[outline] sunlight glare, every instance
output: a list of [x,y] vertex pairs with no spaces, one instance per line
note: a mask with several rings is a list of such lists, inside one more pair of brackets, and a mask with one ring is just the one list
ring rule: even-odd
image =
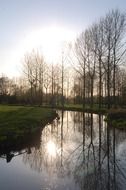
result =
[[42,51],[46,59],[51,62],[55,60],[55,61],[58,60],[58,55],[61,55],[61,51],[63,44],[74,40],[75,36],[74,32],[69,30],[68,29],[56,26],[52,26],[54,27],[48,27],[38,30],[36,30],[32,31],[30,35],[26,38],[24,47],[25,47],[27,51],[34,49],[38,49]]

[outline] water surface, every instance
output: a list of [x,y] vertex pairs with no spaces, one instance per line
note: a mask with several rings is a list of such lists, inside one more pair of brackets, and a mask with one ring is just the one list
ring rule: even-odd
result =
[[104,121],[104,116],[95,114],[65,111],[66,112],[58,111],[61,120],[55,120],[52,124],[48,125],[36,135],[36,140],[33,142],[18,149],[0,153],[0,189],[3,190],[71,190],[105,190],[125,190],[126,188],[126,131],[121,131],[107,126],[107,125]]

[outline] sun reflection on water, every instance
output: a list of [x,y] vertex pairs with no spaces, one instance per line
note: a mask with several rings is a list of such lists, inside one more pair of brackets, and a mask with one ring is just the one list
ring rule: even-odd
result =
[[48,155],[50,155],[52,157],[56,157],[56,144],[51,140],[47,142],[47,151]]

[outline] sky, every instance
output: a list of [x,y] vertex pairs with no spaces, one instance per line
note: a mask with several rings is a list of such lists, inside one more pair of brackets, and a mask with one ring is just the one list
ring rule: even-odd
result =
[[25,53],[30,52],[34,48],[40,48],[46,57],[50,57],[50,61],[54,61],[55,57],[56,51],[58,51],[60,41],[68,41],[73,40],[77,36],[84,30],[94,22],[100,18],[98,17],[104,16],[109,10],[118,8],[121,11],[126,11],[126,0],[0,0],[0,74],[4,74],[10,77],[17,76],[21,74],[23,58]]

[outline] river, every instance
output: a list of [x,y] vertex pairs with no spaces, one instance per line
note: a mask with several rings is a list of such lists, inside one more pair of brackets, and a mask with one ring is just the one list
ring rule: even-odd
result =
[[0,154],[0,190],[102,190],[126,190],[126,130],[119,130],[115,129],[110,126],[108,127],[104,120],[104,115],[67,111],[57,111],[61,119],[56,119],[53,123],[48,125],[42,130],[37,133],[34,140],[21,148],[11,149],[12,150]]

